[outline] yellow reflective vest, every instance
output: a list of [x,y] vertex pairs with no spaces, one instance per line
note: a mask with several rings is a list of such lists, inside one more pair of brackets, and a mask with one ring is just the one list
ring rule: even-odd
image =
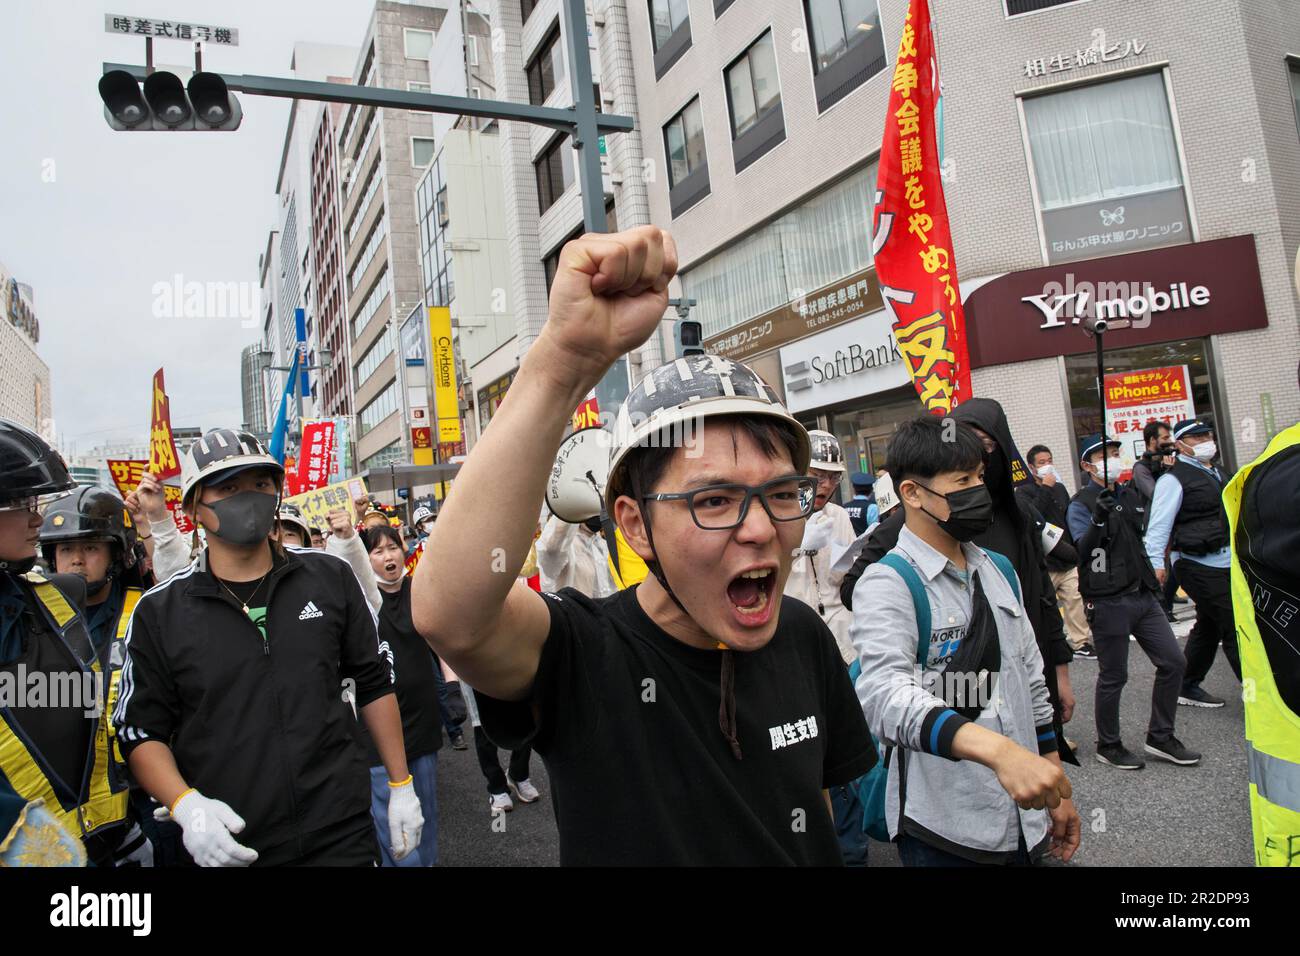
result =
[[[71,833],[85,837],[125,821],[128,809],[128,785],[116,766],[110,740],[112,710],[100,707],[95,721],[92,737],[94,750],[90,776],[87,782],[77,781],[82,786],[83,794],[72,794],[64,786],[56,787],[43,770],[43,761],[29,750],[7,707],[0,711],[0,769],[17,793],[29,801],[40,800],[47,811]],[[74,627],[84,629],[84,621],[58,588],[38,573],[24,575],[45,615],[47,625],[57,639],[66,642],[66,637]],[[126,605],[133,609],[140,592],[129,589],[114,641],[125,635],[125,624],[130,616]],[[112,674],[110,683],[114,694],[119,674]],[[100,670],[97,659],[91,669]],[[84,794],[84,803],[77,801]]]
[[1227,485],[1222,498],[1234,538],[1232,550],[1231,589],[1242,671],[1250,799],[1256,864],[1260,866],[1300,866],[1300,715],[1290,709],[1280,697],[1259,628],[1269,626],[1274,615],[1300,615],[1293,595],[1279,594],[1276,588],[1258,579],[1240,559],[1242,551],[1236,540],[1244,487],[1252,471],[1280,452],[1300,444],[1300,423],[1277,434],[1260,457],[1239,471]]

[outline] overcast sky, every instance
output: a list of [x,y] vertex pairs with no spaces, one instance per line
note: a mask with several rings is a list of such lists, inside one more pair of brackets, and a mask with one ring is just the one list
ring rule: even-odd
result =
[[[359,45],[373,6],[371,0],[62,0],[56,3],[8,3],[0,44],[0,86],[6,105],[0,164],[0,259],[15,278],[32,286],[42,337],[37,349],[51,369],[55,422],[65,449],[83,451],[105,440],[146,440],[152,372],[164,366],[174,425],[210,427],[241,423],[239,353],[259,332],[233,318],[155,318],[154,286],[180,275],[183,281],[258,283],[257,260],[275,220],[274,190],[289,101],[239,95],[245,113],[241,128],[233,133],[125,133],[108,129],[96,87],[104,61],[144,64],[144,42],[104,32],[105,12],[238,28],[239,47],[210,49],[203,66],[219,72],[288,75],[294,41]],[[155,63],[193,64],[188,43],[157,41]]]

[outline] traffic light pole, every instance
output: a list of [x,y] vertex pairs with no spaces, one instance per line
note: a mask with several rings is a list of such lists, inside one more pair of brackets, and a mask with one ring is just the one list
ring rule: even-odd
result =
[[[425,112],[462,115],[545,126],[567,133],[577,154],[577,173],[582,198],[585,232],[607,232],[602,169],[599,148],[602,133],[628,133],[635,129],[634,117],[600,112],[591,71],[585,0],[561,0],[573,106],[564,108],[419,92],[257,75],[215,74],[230,91],[253,95]],[[620,358],[595,389],[602,415],[612,415],[629,391],[626,357]],[[152,62],[145,66],[104,62],[104,74],[121,71],[142,84],[153,71]]]

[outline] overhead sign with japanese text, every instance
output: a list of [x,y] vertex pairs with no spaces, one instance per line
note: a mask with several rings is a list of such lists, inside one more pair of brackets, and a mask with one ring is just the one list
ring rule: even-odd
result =
[[881,294],[874,267],[836,281],[705,340],[704,348],[708,352],[741,361],[822,330],[842,324],[883,308]]
[[170,418],[169,401],[165,391],[164,371],[161,367],[153,376],[152,387],[149,471],[161,480],[179,475],[181,471],[173,436]]
[[167,39],[218,44],[225,46],[238,46],[239,31],[233,28],[161,19],[105,14],[104,18],[105,32],[125,36],[156,39]]

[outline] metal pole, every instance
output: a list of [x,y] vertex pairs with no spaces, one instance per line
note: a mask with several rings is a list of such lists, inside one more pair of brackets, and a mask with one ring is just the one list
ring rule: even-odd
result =
[[[561,7],[574,115],[573,145],[582,200],[585,231],[591,233],[607,233],[607,221],[599,142],[604,114],[598,113],[591,67],[585,0],[562,0]],[[626,357],[620,357],[593,390],[603,418],[611,415],[627,396],[629,389],[629,380]]]
[[1106,403],[1104,379],[1104,347],[1103,343],[1104,333],[1099,330],[1095,333],[1097,365],[1097,378],[1101,418],[1100,431],[1102,442],[1103,488],[1108,488],[1108,460],[1106,420]]

